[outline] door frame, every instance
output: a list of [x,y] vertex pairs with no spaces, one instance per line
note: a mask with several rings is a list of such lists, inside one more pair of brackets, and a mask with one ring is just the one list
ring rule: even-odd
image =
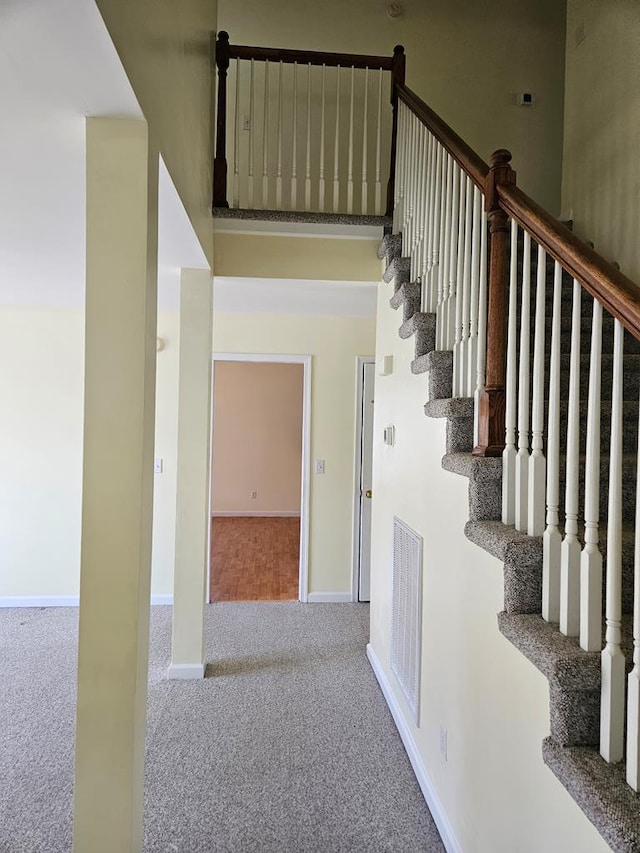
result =
[[352,543],[352,565],[351,598],[352,602],[359,602],[360,543],[360,484],[362,469],[361,453],[363,434],[363,414],[364,364],[375,364],[375,356],[356,356],[356,401],[355,424],[354,469],[353,508]]
[[[213,452],[213,443],[215,439],[214,408],[215,362],[222,361],[265,363],[286,363],[303,365],[303,394],[300,520],[299,583],[299,601],[308,602],[310,478],[311,428],[311,377],[312,355],[249,353],[234,353],[214,352],[212,360],[211,448],[210,469],[211,484],[209,500],[209,518],[211,519],[211,497],[214,487],[212,470]],[[208,603],[210,593],[211,549],[211,520],[209,525],[206,598]]]

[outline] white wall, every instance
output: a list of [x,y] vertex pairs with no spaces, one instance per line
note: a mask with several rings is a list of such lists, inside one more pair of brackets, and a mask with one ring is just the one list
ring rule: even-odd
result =
[[224,313],[214,311],[214,344],[216,352],[312,355],[311,442],[311,459],[322,458],[326,460],[326,474],[311,475],[309,589],[311,593],[332,592],[351,593],[351,562],[356,400],[356,356],[371,355],[374,350],[375,322],[373,318]]
[[212,512],[225,514],[266,513],[300,514],[303,393],[303,366],[299,364],[216,361],[214,368],[212,479]]
[[568,0],[566,52],[566,86],[562,206],[565,215],[573,217],[574,229],[579,236],[594,243],[596,250],[612,261],[618,261],[623,272],[640,282],[640,242],[637,237],[640,226],[640,160],[637,150],[640,133],[640,18],[636,0],[609,0],[599,3],[588,0]]
[[[424,376],[412,376],[413,340],[401,341],[397,332],[401,317],[387,306],[393,286],[384,284],[379,289],[377,337],[377,354],[394,354],[394,374],[376,379],[372,538],[371,642],[402,710],[436,794],[460,848],[467,853],[564,853],[569,850],[584,853],[602,853],[609,849],[541,759],[541,743],[549,729],[548,685],[545,678],[498,632],[496,614],[503,609],[502,564],[463,537],[463,527],[468,518],[467,479],[442,470],[440,461],[445,449],[445,421],[425,419],[423,408],[426,396]],[[392,522],[395,514],[424,537],[424,568],[422,612],[421,726],[415,727],[390,668]],[[392,448],[381,444],[381,428],[390,423],[396,426],[396,444]],[[440,724],[448,730],[448,759],[445,763],[439,752]]]

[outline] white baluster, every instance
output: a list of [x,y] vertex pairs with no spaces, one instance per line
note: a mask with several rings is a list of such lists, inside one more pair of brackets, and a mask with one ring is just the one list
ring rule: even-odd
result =
[[430,298],[429,281],[433,248],[432,242],[433,232],[433,185],[436,163],[435,141],[433,136],[427,129],[427,173],[425,191],[424,242],[422,256],[421,276],[423,284],[422,290],[423,294],[422,311],[428,311]]
[[446,157],[446,182],[443,197],[443,204],[444,214],[441,225],[442,236],[440,274],[438,289],[439,293],[437,320],[438,350],[445,350],[447,346],[446,323],[447,319],[446,314],[449,282],[451,228],[451,216],[453,192],[453,159],[447,152]]
[[434,314],[437,310],[439,295],[438,283],[439,277],[441,224],[441,207],[443,176],[444,150],[440,144],[434,140],[436,159],[433,192],[432,213],[431,217],[432,221],[432,252],[429,273],[429,288],[430,298],[428,311]]
[[[581,327],[581,285],[574,278],[573,291],[568,410],[567,419],[566,479],[565,494],[565,534],[561,547],[561,577],[559,626],[562,633],[569,636],[578,636],[580,629],[580,574],[581,548],[578,538],[579,490],[580,373]],[[596,519],[599,512],[596,505]]]
[[460,396],[467,396],[469,392],[466,386],[468,371],[467,366],[469,339],[470,335],[471,263],[473,207],[473,186],[471,178],[466,176],[465,199],[464,247],[462,289],[461,297],[462,303],[461,317],[462,321],[461,330],[461,340],[459,352],[459,392]]
[[449,276],[448,297],[446,305],[446,325],[444,350],[453,350],[455,335],[455,327],[457,295],[459,244],[461,242],[460,227],[461,223],[460,202],[460,185],[462,173],[458,163],[453,161],[453,188],[451,218],[449,226],[451,233],[449,245],[450,258],[449,267]]
[[297,128],[297,62],[293,62],[293,94],[292,125],[292,160],[291,183],[291,210],[297,210],[297,141],[298,137]]
[[543,452],[544,408],[544,363],[545,341],[545,302],[546,280],[546,253],[542,247],[538,245],[536,296],[534,330],[534,349],[532,395],[532,435],[528,477],[528,524],[527,531],[529,536],[541,536],[545,528],[545,492],[546,462]]
[[478,445],[479,435],[479,401],[484,390],[486,374],[487,311],[487,215],[483,206],[481,221],[480,267],[478,307],[479,305],[478,322],[476,386],[474,394],[474,446]]
[[556,260],[554,268],[554,286],[553,297],[549,386],[548,434],[547,447],[547,502],[546,525],[543,537],[543,570],[542,613],[544,620],[551,622],[560,622],[560,585],[561,537],[558,526],[559,522],[559,473],[560,433],[560,370],[561,324],[562,268]]
[[427,157],[426,153],[424,127],[421,122],[416,121],[417,128],[416,199],[416,209],[414,221],[414,246],[412,254],[412,281],[419,280],[421,273],[421,250],[424,226],[424,186],[426,178],[426,164]]
[[305,211],[311,211],[311,62],[308,65],[307,90],[307,116],[306,139],[306,165],[305,188]]
[[264,94],[263,115],[263,168],[262,191],[262,209],[268,209],[268,156],[269,134],[269,61],[265,60]]
[[516,221],[512,219],[510,230],[510,274],[505,389],[506,393],[505,426],[505,446],[502,456],[502,522],[506,525],[513,525],[515,521],[516,489],[516,415],[517,337],[517,275],[518,229]]
[[427,130],[420,122],[420,127],[422,154],[422,175],[419,190],[419,216],[418,251],[416,263],[416,278],[422,282],[424,263],[424,257],[426,249],[426,233],[428,209],[428,190],[430,159],[430,144],[429,135]]
[[[640,501],[636,492],[635,532],[634,553],[634,584],[633,607],[633,668],[628,677],[627,694],[627,732],[626,755],[626,781],[637,793],[640,789]],[[639,422],[636,480],[636,490],[640,481],[640,424]]]
[[368,109],[369,67],[365,68],[364,87],[363,122],[362,170],[361,201],[361,213],[366,216],[368,207]]
[[340,66],[338,65],[336,69],[336,116],[335,129],[334,152],[334,168],[333,191],[333,212],[338,212],[339,202],[339,138],[340,116]]
[[375,214],[382,214],[381,159],[381,137],[382,115],[382,88],[383,70],[380,68],[378,83],[378,100],[377,123],[376,154],[375,191]]
[[233,205],[236,209],[240,207],[239,170],[239,156],[240,134],[241,123],[240,110],[240,60],[236,58],[236,81],[235,94],[234,151],[233,188]]
[[480,271],[479,266],[480,238],[480,232],[482,216],[482,198],[479,188],[473,185],[473,211],[472,234],[471,261],[470,323],[469,330],[469,337],[467,353],[467,375],[465,381],[466,390],[465,396],[472,396],[474,392],[477,366],[477,355],[479,280]]
[[521,316],[518,409],[518,450],[516,460],[516,493],[515,526],[518,531],[526,532],[528,523],[528,506],[529,429],[530,314],[531,237],[525,230],[524,233],[522,287],[521,298]]
[[581,555],[580,576],[580,646],[587,651],[596,651],[602,647],[602,581],[603,561],[599,546],[600,482],[600,430],[601,406],[602,306],[594,299],[591,341],[585,472],[585,545]]
[[457,233],[456,238],[456,268],[454,282],[454,290],[455,298],[450,308],[453,317],[452,324],[453,370],[452,385],[454,398],[460,396],[460,358],[462,323],[462,285],[464,266],[464,233],[466,214],[465,210],[466,188],[466,182],[464,172],[458,167],[457,185],[458,193],[458,214],[455,224]]
[[323,63],[322,68],[321,93],[321,116],[320,139],[319,176],[319,211],[324,213],[325,205],[325,85],[326,67]]
[[351,69],[350,94],[350,109],[348,146],[348,168],[347,191],[347,213],[351,214],[353,211],[353,160],[354,112],[354,80],[355,70],[353,65]]
[[600,753],[607,762],[620,762],[624,754],[625,661],[621,648],[622,596],[622,464],[623,359],[623,341],[624,329],[617,318],[614,322],[614,344],[611,431],[607,541],[606,591],[606,622],[605,645],[601,655],[602,687],[601,692],[600,737]]
[[254,132],[255,116],[254,104],[255,100],[255,84],[254,59],[250,60],[250,91],[249,114],[249,134],[248,157],[248,209],[254,209],[254,142],[255,130]]
[[282,201],[282,155],[283,151],[282,142],[282,135],[283,113],[282,107],[283,97],[283,64],[280,60],[279,67],[278,92],[278,104],[277,119],[278,123],[277,144],[278,148],[277,155],[276,194],[276,209],[283,210]]
[[406,168],[406,188],[405,221],[403,227],[403,256],[408,257],[411,255],[412,245],[412,228],[414,212],[415,172],[415,117],[411,112],[408,119],[409,125],[408,154]]
[[[393,234],[398,234],[401,230],[401,224],[403,220],[403,182],[404,162],[406,138],[405,137],[405,111],[404,104],[400,102],[398,112],[397,150],[394,189]],[[374,202],[374,212],[377,212],[377,208]]]

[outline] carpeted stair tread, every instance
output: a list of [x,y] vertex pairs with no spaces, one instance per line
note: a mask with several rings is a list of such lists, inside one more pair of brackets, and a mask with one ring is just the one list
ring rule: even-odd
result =
[[386,258],[387,264],[393,259],[401,254],[402,238],[400,234],[386,234],[378,247],[377,252],[378,258],[382,260]]
[[504,525],[501,521],[469,521],[465,526],[465,534],[467,538],[503,562],[515,557],[520,558],[527,556],[542,559],[542,537],[530,537],[525,533],[518,532],[513,526]]
[[539,614],[508,614],[502,611],[498,616],[498,625],[501,632],[541,672],[551,681],[561,681],[564,687],[583,689],[600,689],[600,652],[586,652],[580,647],[576,638],[567,637],[559,632],[557,623],[548,623]]
[[454,453],[445,455],[442,459],[442,469],[467,477],[474,482],[478,482],[502,479],[502,461],[501,457],[493,458],[487,458],[475,456],[470,453]]
[[[421,294],[420,285],[416,283],[411,283],[407,281],[400,286],[394,293],[389,302],[390,306],[395,310],[402,306],[407,302],[419,305]],[[411,313],[415,313],[416,308]]]
[[401,338],[406,339],[419,332],[429,332],[433,330],[435,336],[435,326],[436,316],[432,313],[417,311],[411,317],[401,325],[399,332]]
[[596,748],[580,747],[561,747],[549,737],[543,741],[543,759],[606,841],[618,853],[638,853],[640,849],[640,799],[625,781],[624,763],[610,764],[603,760]]
[[426,403],[424,407],[425,415],[432,418],[473,418],[474,414],[474,398],[447,398],[445,399],[436,399]]
[[409,280],[411,261],[409,257],[398,257],[393,258],[387,267],[382,276],[383,281],[388,283],[394,280],[396,284]]
[[450,350],[444,351],[433,350],[413,360],[411,366],[412,374],[428,373],[428,396],[429,400],[452,398],[452,386],[453,354]]

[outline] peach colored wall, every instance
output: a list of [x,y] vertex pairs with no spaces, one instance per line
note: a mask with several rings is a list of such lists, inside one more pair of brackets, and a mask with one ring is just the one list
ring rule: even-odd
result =
[[[300,512],[303,386],[303,366],[299,364],[232,362],[216,361],[214,369],[214,414],[212,480],[213,512]],[[257,490],[257,498],[251,499],[251,490]]]

